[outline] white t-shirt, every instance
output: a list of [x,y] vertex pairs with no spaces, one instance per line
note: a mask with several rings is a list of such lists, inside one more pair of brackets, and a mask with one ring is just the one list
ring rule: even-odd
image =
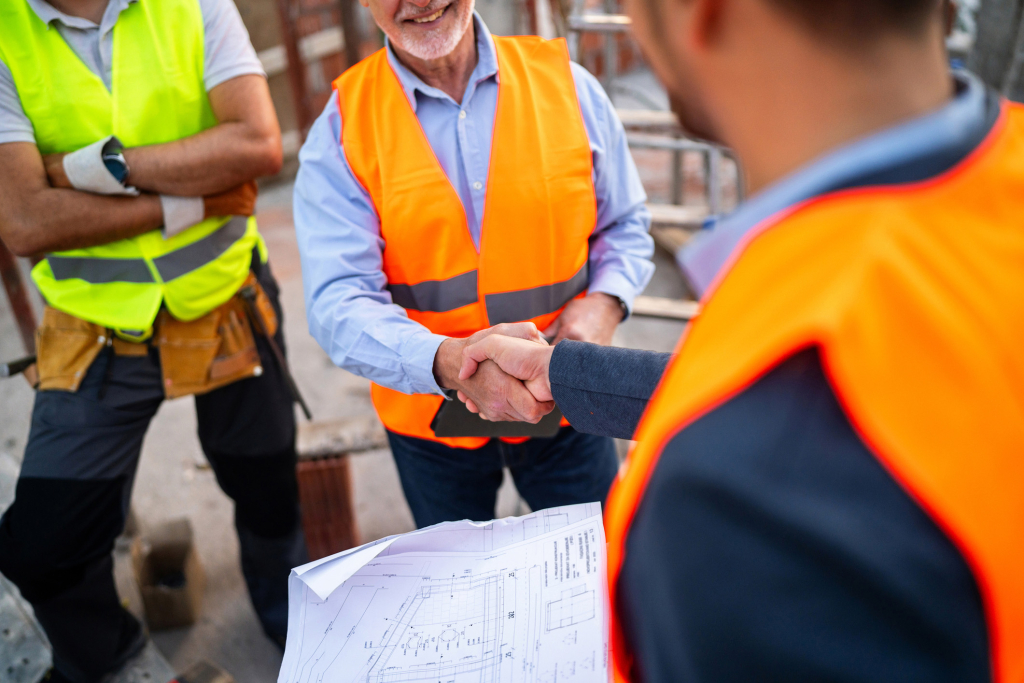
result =
[[[265,75],[261,64],[250,42],[248,33],[232,0],[196,0],[201,8],[204,25],[205,62],[204,67],[204,84],[207,91],[224,82],[241,75],[254,74]],[[135,2],[151,2],[160,0],[110,0],[100,24],[64,14],[43,0],[0,0],[6,2],[26,2],[42,21],[59,32],[72,50],[92,72],[99,76],[110,90],[111,84],[113,29],[122,11]],[[11,73],[7,65],[0,59],[0,144],[14,142],[35,142],[32,124],[25,114]]]

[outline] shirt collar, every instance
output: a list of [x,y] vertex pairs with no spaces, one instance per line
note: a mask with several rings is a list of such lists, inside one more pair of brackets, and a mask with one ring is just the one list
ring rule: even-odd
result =
[[677,254],[677,260],[691,286],[701,295],[706,292],[732,257],[735,250],[748,239],[748,234],[777,214],[795,205],[819,195],[847,186],[861,179],[895,166],[912,162],[945,148],[956,149],[977,138],[980,128],[988,124],[988,92],[981,80],[966,72],[954,72],[957,92],[951,101],[938,110],[859,140],[826,155],[770,186],[739,206],[734,213],[711,223],[712,228],[698,233],[687,247]]
[[[44,0],[26,0],[29,6],[43,23],[49,28],[53,22],[58,21],[66,27],[85,30],[99,28],[98,24],[83,18],[68,15],[58,10]],[[114,16],[119,16],[121,11],[139,0],[110,0],[110,4],[117,6],[117,12]],[[104,12],[104,21],[110,14],[110,6]]]
[[[492,77],[498,78],[498,65],[496,51],[492,36],[479,14],[474,11],[473,19],[476,32],[477,64],[470,78],[463,100],[463,104],[469,101],[480,83]],[[416,92],[437,99],[448,100],[454,104],[454,100],[444,92],[425,83],[416,75],[402,64],[395,54],[389,39],[385,38],[387,57],[405,92],[414,112],[417,110],[417,101]]]

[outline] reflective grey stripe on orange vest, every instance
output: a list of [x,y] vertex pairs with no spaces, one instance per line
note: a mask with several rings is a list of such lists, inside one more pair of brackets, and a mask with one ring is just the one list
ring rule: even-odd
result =
[[[486,295],[485,299],[489,324],[493,325],[504,322],[518,322],[556,311],[587,288],[589,281],[588,267],[586,263],[571,279],[562,282],[530,289]],[[446,280],[438,281],[426,281],[414,284],[388,284],[393,302],[407,309],[425,312],[446,312],[478,302],[478,271],[471,271]]]
[[[46,258],[56,280],[80,279],[93,284],[127,283],[138,284],[152,284],[156,282],[144,258],[128,259],[85,257],[69,257],[50,254]],[[154,265],[164,281],[172,280],[215,260],[246,233],[248,218],[243,216],[235,216],[217,230],[200,240],[153,260]]]
[[586,289],[589,283],[588,263],[584,265],[570,280],[531,289],[494,294],[488,294],[485,298],[488,320],[491,325],[507,322],[516,322],[526,320],[556,311]]
[[478,302],[478,271],[474,270],[443,281],[425,281],[411,285],[405,284],[392,284],[388,286],[394,303],[406,309],[427,312],[446,312]]

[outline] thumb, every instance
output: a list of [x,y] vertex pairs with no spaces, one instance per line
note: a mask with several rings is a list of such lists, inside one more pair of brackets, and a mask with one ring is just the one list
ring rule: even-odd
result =
[[475,343],[469,345],[463,348],[463,360],[459,375],[459,379],[464,382],[475,374],[480,363],[494,357],[496,350],[493,348],[498,337],[492,336],[488,336]]
[[[492,335],[467,346],[463,350],[463,364],[460,370],[459,378],[464,381],[475,373],[479,364],[486,360],[493,360],[501,367],[500,357],[506,344],[513,342],[513,338],[496,335]],[[508,372],[506,368],[502,367],[503,371]]]

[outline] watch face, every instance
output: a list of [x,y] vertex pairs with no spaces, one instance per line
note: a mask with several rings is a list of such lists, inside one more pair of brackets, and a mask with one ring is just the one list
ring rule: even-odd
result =
[[119,153],[115,154],[104,154],[102,158],[105,166],[118,182],[123,185],[126,181],[128,174],[128,166],[123,156]]

